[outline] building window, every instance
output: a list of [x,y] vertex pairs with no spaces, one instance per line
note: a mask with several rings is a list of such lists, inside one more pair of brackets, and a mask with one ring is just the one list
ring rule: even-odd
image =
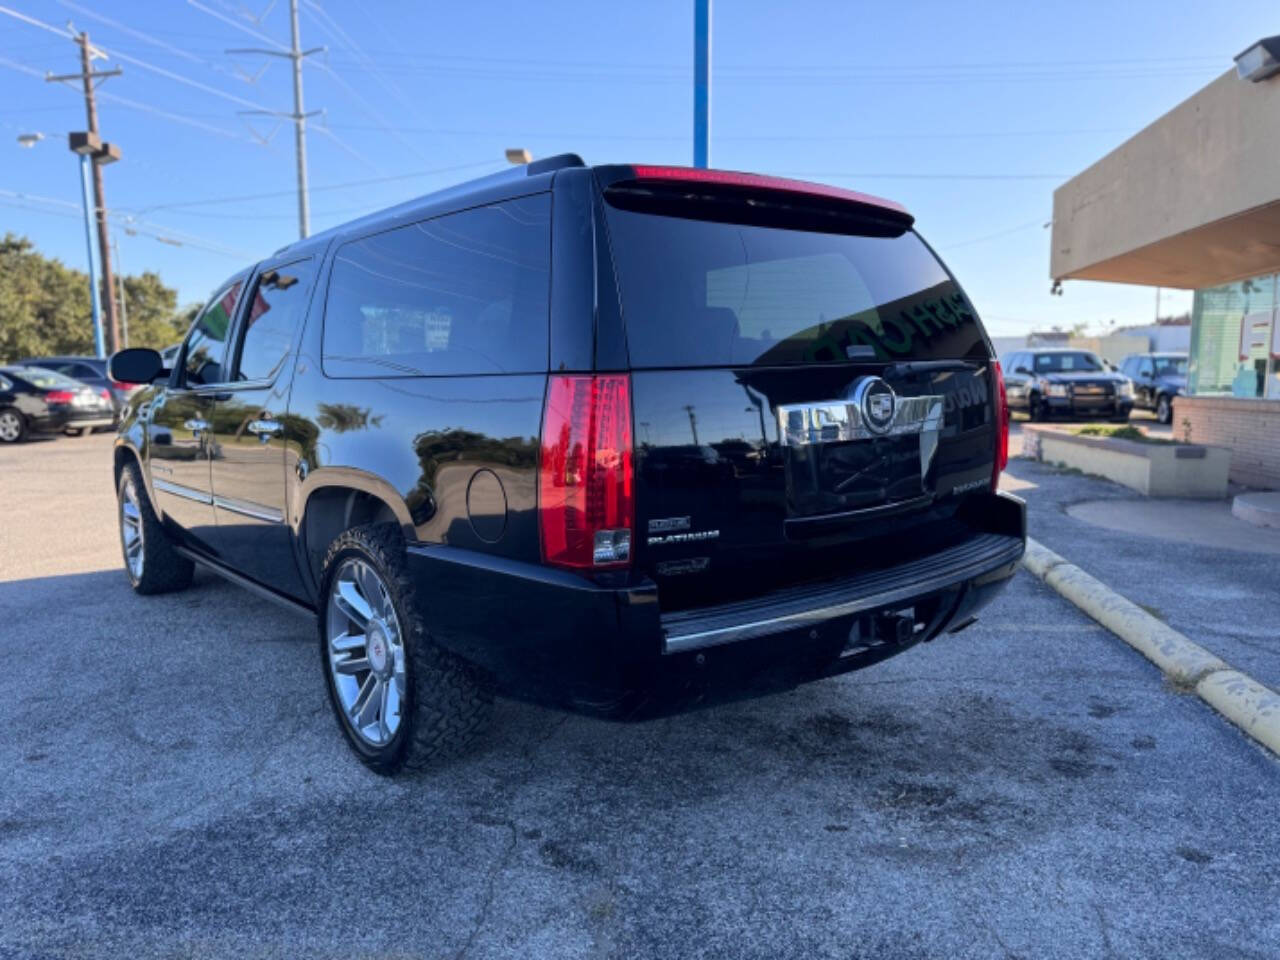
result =
[[1229,395],[1243,398],[1280,397],[1280,331],[1276,322],[1277,304],[1277,275],[1268,275],[1218,287],[1197,290],[1194,295],[1192,339],[1189,374],[1189,392],[1198,395]]

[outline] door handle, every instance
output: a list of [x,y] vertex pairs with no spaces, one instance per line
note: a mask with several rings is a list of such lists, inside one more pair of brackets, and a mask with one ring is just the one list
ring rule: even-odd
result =
[[265,444],[274,436],[279,435],[282,431],[282,426],[278,421],[271,419],[254,419],[247,426],[248,431],[258,436],[261,443]]
[[199,434],[209,429],[209,424],[206,420],[199,418],[192,418],[184,421],[184,427],[189,430],[198,438]]

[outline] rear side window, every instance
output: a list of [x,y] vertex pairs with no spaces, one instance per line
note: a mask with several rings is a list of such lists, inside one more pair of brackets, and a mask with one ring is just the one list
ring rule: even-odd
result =
[[26,382],[35,387],[42,389],[79,389],[84,385],[72,378],[52,370],[36,368],[27,368],[23,373]]
[[323,366],[328,375],[358,377],[543,372],[547,365],[550,273],[550,195],[540,194],[439,217],[345,244],[335,255],[324,319]]
[[913,231],[894,236],[860,236],[691,219],[609,207],[606,211],[633,367],[668,367],[793,364],[910,359],[987,359],[988,350],[975,310],[933,254]]
[[295,332],[305,314],[314,270],[310,259],[265,270],[256,280],[253,296],[247,308],[233,379],[237,381],[256,381],[272,379],[290,350]]

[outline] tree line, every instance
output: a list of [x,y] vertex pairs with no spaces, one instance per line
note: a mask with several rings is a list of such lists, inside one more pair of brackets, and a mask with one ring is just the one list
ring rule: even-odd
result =
[[[0,242],[0,362],[8,362],[29,356],[64,355],[91,355],[95,351],[88,274],[41,254],[28,238],[7,232]],[[148,271],[122,278],[129,345],[161,349],[181,339],[199,306],[177,309],[177,292],[163,283],[158,274]]]

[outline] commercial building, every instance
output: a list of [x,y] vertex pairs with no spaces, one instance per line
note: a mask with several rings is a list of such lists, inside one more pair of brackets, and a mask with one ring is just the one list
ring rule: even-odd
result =
[[1174,428],[1180,438],[1232,448],[1232,480],[1253,486],[1280,488],[1280,236],[1280,39],[1262,40],[1237,58],[1239,69],[1230,70],[1055,191],[1050,273],[1054,281],[1095,280],[1194,290],[1187,393],[1174,403]]

